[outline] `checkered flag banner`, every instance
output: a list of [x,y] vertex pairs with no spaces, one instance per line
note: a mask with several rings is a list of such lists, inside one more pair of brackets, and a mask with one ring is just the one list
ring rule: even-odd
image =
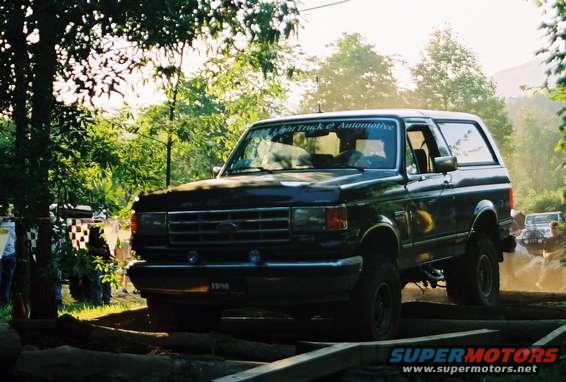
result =
[[[89,227],[93,220],[89,218],[85,219],[68,218],[66,221],[66,227],[73,249],[77,250],[80,249],[87,249],[87,245],[89,237]],[[37,227],[28,228],[27,237],[30,243],[32,253],[35,253],[38,243],[38,231]]]
[[87,249],[87,245],[89,237],[89,224],[84,220],[92,220],[90,219],[77,219],[67,218],[67,224],[69,235],[73,249],[77,250],[80,249]]
[[27,238],[30,243],[32,253],[33,251],[34,253],[37,247],[38,236],[38,232],[37,228],[33,227],[35,228],[29,228],[27,232]]

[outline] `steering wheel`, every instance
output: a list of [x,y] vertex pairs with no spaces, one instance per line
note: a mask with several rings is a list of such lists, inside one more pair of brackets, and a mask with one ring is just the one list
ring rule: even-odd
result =
[[355,162],[359,160],[364,155],[359,151],[354,149],[350,149],[342,152],[338,154],[335,158],[335,163],[338,165],[344,165],[355,166]]
[[387,164],[387,160],[381,156],[375,155],[363,156],[362,154],[362,156],[357,159],[356,159],[354,163],[349,163],[349,164],[365,168],[382,168]]

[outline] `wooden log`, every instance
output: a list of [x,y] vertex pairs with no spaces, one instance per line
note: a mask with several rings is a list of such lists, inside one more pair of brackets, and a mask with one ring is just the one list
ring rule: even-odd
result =
[[19,331],[22,330],[42,330],[40,331],[49,330],[53,330],[57,329],[57,319],[17,319],[11,321],[10,324],[13,328]]
[[289,345],[271,344],[238,339],[228,335],[213,333],[188,333],[184,332],[164,333],[156,333],[138,332],[111,328],[95,325],[80,321],[70,316],[62,316],[59,320],[59,331],[62,335],[66,335],[81,339],[96,349],[138,352],[146,352],[158,347],[181,351],[208,353],[237,357],[244,360],[267,361],[273,361],[295,355],[295,346]]
[[512,321],[494,320],[454,320],[432,319],[402,319],[400,325],[400,337],[415,337],[423,335],[439,334],[457,331],[480,329],[484,328],[489,329],[498,330],[504,340],[512,341],[533,340],[539,339],[558,327],[562,325],[566,324],[566,320],[516,320]]
[[402,318],[417,319],[425,318],[436,319],[473,320],[478,319],[488,320],[491,319],[505,319],[499,307],[466,306],[454,305],[426,302],[409,302],[402,304],[401,312]]
[[515,291],[502,291],[500,294],[500,301],[506,305],[518,304],[519,305],[530,303],[553,302],[562,302],[566,301],[566,293],[533,292]]
[[205,381],[225,375],[238,372],[254,366],[250,364],[210,360],[208,361],[198,361],[166,356],[103,352],[81,349],[68,346],[63,346],[56,348],[33,351],[23,351],[17,361],[15,371],[17,378],[24,380],[61,381],[69,381],[98,380],[127,382],[182,381]]
[[0,322],[0,369],[10,367],[16,360],[21,352],[22,346],[18,333],[6,324]]
[[402,317],[414,319],[419,318],[442,319],[465,320],[488,320],[492,319],[499,320],[530,320],[553,319],[566,319],[566,308],[539,306],[471,306],[453,305],[424,302],[409,302],[402,304]]

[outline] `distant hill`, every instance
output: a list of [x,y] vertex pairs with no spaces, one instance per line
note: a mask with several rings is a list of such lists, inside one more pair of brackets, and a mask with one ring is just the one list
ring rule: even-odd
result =
[[527,63],[498,72],[493,75],[492,80],[497,84],[497,94],[507,99],[510,98],[527,96],[531,93],[521,90],[521,86],[534,87],[539,87],[543,85],[546,79],[545,66],[538,59]]

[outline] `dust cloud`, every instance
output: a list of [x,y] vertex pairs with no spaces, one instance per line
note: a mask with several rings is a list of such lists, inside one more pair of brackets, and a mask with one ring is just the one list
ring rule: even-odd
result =
[[504,261],[500,265],[500,269],[501,289],[512,291],[529,291],[555,293],[566,293],[566,266],[560,264],[560,260],[545,261],[544,256],[530,254],[525,247],[518,245],[514,253],[504,253]]

